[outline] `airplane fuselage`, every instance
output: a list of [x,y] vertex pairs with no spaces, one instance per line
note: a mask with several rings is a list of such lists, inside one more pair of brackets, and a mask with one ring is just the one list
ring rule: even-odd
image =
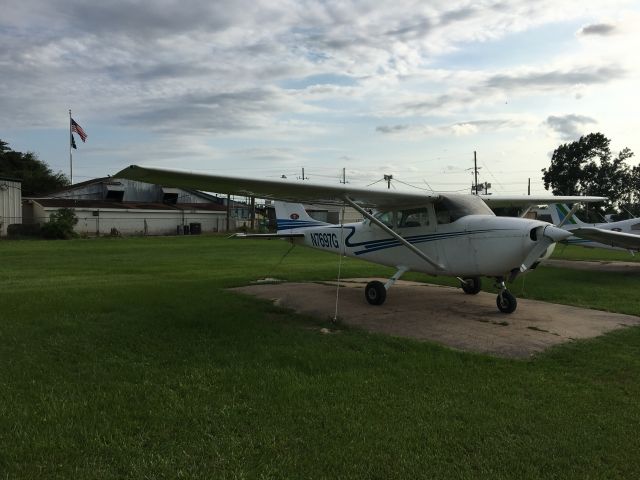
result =
[[411,270],[434,275],[467,276],[502,276],[520,267],[524,258],[535,246],[538,240],[532,237],[531,231],[539,227],[546,227],[548,223],[534,220],[480,215],[469,215],[450,223],[427,226],[399,228],[395,229],[398,234],[437,262],[442,268],[430,264],[408,249],[397,240],[369,221],[340,225],[327,225],[303,229],[304,237],[295,240],[306,246],[393,267],[401,266]]

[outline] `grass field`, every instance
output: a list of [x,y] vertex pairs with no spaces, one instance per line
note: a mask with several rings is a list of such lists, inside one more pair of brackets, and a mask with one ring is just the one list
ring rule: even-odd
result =
[[[320,335],[322,323],[281,310],[268,303],[229,293],[224,290],[268,275],[293,280],[336,278],[337,257],[296,247],[283,261],[288,245],[283,242],[230,241],[219,237],[192,237],[0,242],[0,478],[222,478],[368,478],[381,479],[432,478],[640,478],[640,329],[635,328],[556,348],[530,361],[516,361],[454,351],[441,346],[369,334],[341,326],[339,335]],[[512,287],[516,294],[638,314],[640,279],[613,273],[597,274],[541,267]],[[390,270],[351,260],[343,264],[343,276],[389,275]]]

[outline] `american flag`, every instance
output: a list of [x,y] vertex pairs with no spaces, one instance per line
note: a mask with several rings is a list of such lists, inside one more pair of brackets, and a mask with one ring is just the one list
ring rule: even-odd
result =
[[83,144],[88,136],[81,126],[77,123],[71,118],[71,131],[77,133],[80,137],[83,142]]

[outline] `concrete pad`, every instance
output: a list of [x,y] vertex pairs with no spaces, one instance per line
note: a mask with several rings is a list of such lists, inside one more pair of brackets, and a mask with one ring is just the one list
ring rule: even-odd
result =
[[[343,280],[339,293],[338,319],[345,324],[362,328],[368,331],[421,340],[431,340],[453,348],[513,358],[527,358],[551,346],[576,339],[595,337],[611,330],[640,324],[640,317],[605,312],[518,298],[518,308],[513,314],[503,314],[496,309],[496,294],[481,292],[477,295],[467,295],[457,288],[404,281],[398,281],[388,293],[386,302],[380,306],[369,306],[364,297],[364,287],[370,279]],[[336,286],[329,283],[281,283],[254,285],[232,289],[232,291],[272,300],[282,307],[323,319],[333,319],[335,310]]]

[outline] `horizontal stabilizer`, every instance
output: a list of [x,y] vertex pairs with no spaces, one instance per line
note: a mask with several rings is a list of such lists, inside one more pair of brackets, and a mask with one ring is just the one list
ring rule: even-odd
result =
[[284,233],[280,234],[276,233],[258,234],[235,233],[237,234],[231,235],[232,238],[256,238],[263,239],[286,238],[303,238],[305,233]]

